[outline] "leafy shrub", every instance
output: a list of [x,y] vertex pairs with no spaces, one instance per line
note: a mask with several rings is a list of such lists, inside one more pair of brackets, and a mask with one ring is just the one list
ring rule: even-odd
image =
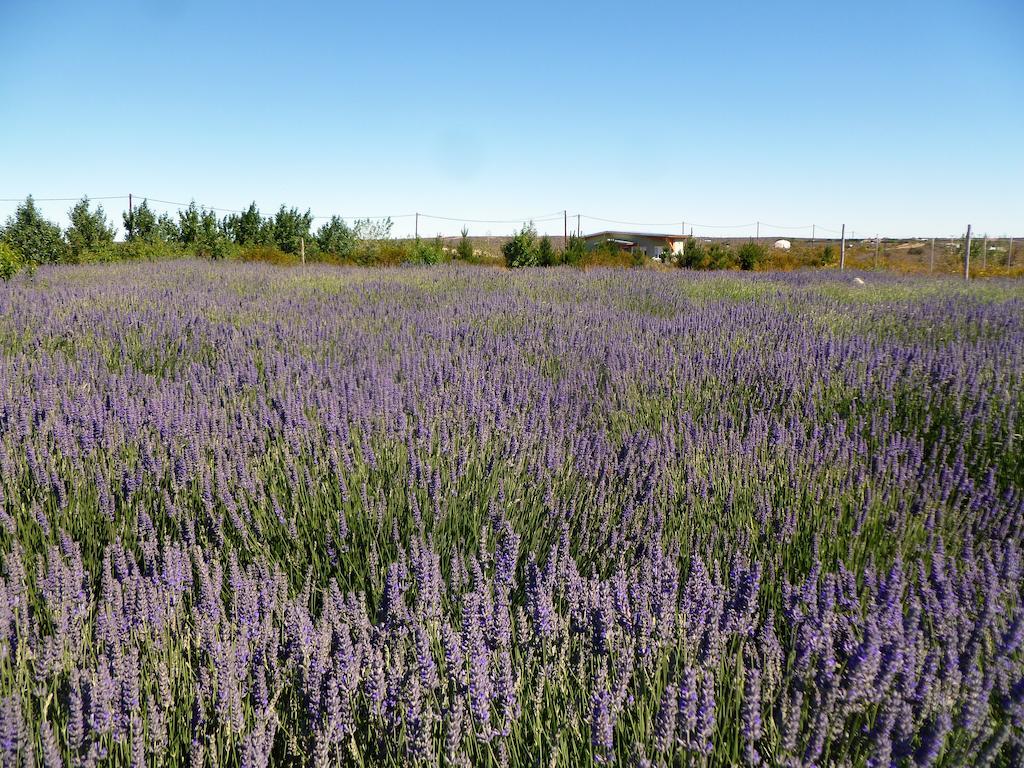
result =
[[507,267],[512,268],[535,266],[539,264],[539,251],[537,241],[537,232],[532,222],[526,224],[508,241],[502,246],[502,251]]
[[262,262],[282,266],[289,266],[299,264],[300,260],[297,255],[285,252],[271,244],[242,246],[236,255],[239,260],[247,262]]
[[332,216],[330,220],[318,229],[315,236],[315,240],[320,251],[344,259],[350,258],[356,249],[358,240],[356,231],[347,225],[345,221],[337,216]]
[[764,247],[758,243],[754,242],[748,242],[741,245],[736,254],[736,258],[741,269],[746,270],[752,270],[761,265],[766,259],[767,253]]
[[7,281],[25,266],[21,256],[7,243],[0,239],[0,280]]
[[418,238],[413,241],[409,254],[409,258],[403,261],[409,263],[431,265],[450,260],[444,246],[443,238],[439,235],[434,240],[428,241]]

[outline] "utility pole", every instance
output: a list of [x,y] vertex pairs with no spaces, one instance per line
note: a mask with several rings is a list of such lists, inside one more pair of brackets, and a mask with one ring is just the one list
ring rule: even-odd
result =
[[971,244],[971,225],[969,224],[967,228],[965,249],[964,262],[964,279],[969,281],[969,279]]
[[132,193],[129,193],[128,197],[129,201],[128,232],[128,239],[131,240],[133,235],[133,212]]
[[931,241],[929,272],[934,272],[935,248],[935,239],[934,236]]
[[841,244],[840,267],[840,271],[844,270],[845,266],[846,236],[845,238],[845,224],[843,224],[841,228]]
[[563,210],[564,225],[563,242],[563,250],[568,247],[567,210]]
[[417,240],[419,239],[418,230],[419,213],[417,211],[415,214],[415,237]]

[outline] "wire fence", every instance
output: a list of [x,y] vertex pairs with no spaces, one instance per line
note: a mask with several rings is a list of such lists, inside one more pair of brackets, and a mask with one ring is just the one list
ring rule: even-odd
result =
[[[754,240],[776,251],[805,253],[809,250],[832,248],[822,258],[838,258],[846,267],[871,269],[897,266],[915,271],[948,272],[962,265],[969,254],[973,269],[1022,266],[1024,258],[1020,252],[1022,238],[1003,233],[999,235],[974,234],[968,249],[968,229],[942,236],[888,236],[883,233],[846,225],[784,224],[756,220],[739,223],[711,223],[684,220],[649,222],[602,217],[566,209],[542,214],[495,218],[463,217],[416,211],[384,214],[312,213],[313,229],[336,216],[350,223],[359,220],[392,221],[391,237],[402,238],[419,237],[453,239],[465,230],[473,237],[505,238],[525,223],[532,223],[539,232],[557,240],[565,235],[594,236],[608,231],[698,238],[727,245]],[[164,213],[173,216],[192,205],[224,216],[245,213],[245,209],[221,207],[195,200],[179,201],[133,194],[89,196],[89,202],[103,204],[106,214],[123,233],[122,210],[116,210],[109,204],[119,200],[124,210],[145,203],[158,215]],[[33,200],[48,219],[66,222],[67,204],[77,203],[82,197],[38,197]],[[0,197],[0,222],[5,222],[27,198],[23,197]],[[263,216],[273,216],[274,210],[262,211]]]

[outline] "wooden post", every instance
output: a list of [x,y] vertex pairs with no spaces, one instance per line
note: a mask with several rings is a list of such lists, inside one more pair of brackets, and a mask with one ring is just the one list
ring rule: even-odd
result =
[[987,269],[988,238],[986,233],[983,238],[982,264],[983,269]]
[[577,237],[581,237],[581,215],[577,213]]
[[964,279],[969,280],[971,241],[971,225],[968,225],[967,229],[966,238],[964,260]]
[[876,244],[874,260],[874,268],[877,269],[878,267],[878,263],[880,243],[880,238],[878,234],[876,234]]
[[756,222],[756,229],[755,240],[759,245],[759,222],[760,221]]
[[300,254],[301,262],[304,266],[305,262],[304,237],[300,237]]
[[934,272],[935,248],[935,240],[934,236],[931,240],[929,272]]
[[415,214],[415,238],[417,239],[419,238],[418,231],[418,226],[419,214],[417,211]]
[[843,224],[841,230],[841,244],[840,267],[841,271],[845,269],[845,253],[846,247],[845,228],[845,224]]
[[128,240],[131,240],[133,235],[133,212],[132,193],[129,193],[128,197],[129,201],[128,230]]
[[563,211],[564,222],[563,245],[563,250],[567,249],[568,245],[567,210]]
[[1013,241],[1014,239],[1012,235],[1009,239],[1009,242],[1007,252],[1007,267],[1012,266],[1012,259]]
[[813,245],[815,242],[815,236],[816,228],[815,230],[816,225],[812,224],[812,233],[811,244]]

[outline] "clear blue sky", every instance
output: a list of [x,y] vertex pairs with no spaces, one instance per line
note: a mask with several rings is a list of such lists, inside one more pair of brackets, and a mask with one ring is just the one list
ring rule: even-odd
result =
[[[304,3],[149,0],[145,2],[0,2],[0,197],[128,194],[238,209],[254,199],[266,212],[284,201],[321,214],[365,215],[420,212],[481,219],[519,218],[559,211],[640,222],[815,224],[867,233],[948,235],[972,222],[977,232],[1024,234],[1024,4],[1017,0],[809,2]],[[423,220],[420,234],[457,231],[460,223]],[[63,219],[68,202],[45,205],[52,218]],[[474,226],[477,233],[508,231],[508,224]],[[396,233],[411,230],[412,219],[397,219]],[[586,231],[605,227],[585,218]],[[0,202],[0,219],[14,207]],[[560,233],[561,220],[544,225]]]

